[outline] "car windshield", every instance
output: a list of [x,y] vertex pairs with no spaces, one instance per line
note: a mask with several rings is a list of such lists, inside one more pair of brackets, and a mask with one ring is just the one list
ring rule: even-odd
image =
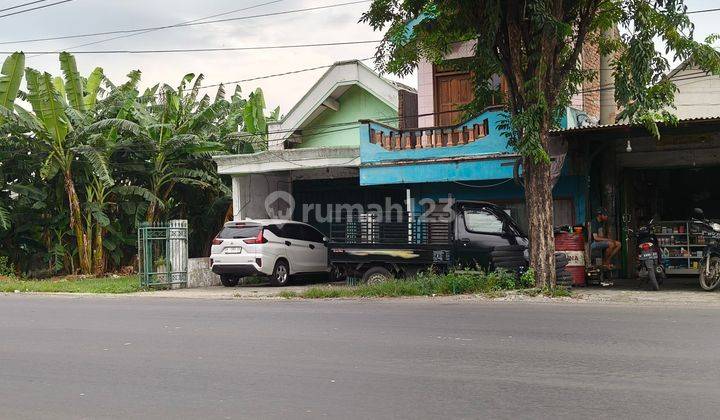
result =
[[466,227],[469,231],[483,233],[503,233],[503,222],[497,218],[498,217],[486,210],[482,209],[467,209],[464,211]]
[[255,224],[236,224],[234,225],[225,226],[221,232],[219,233],[218,238],[223,239],[232,239],[251,238],[257,236],[262,226]]

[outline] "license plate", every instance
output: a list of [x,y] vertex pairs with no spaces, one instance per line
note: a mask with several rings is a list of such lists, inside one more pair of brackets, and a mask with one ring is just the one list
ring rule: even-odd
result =
[[237,254],[242,253],[242,248],[238,247],[230,247],[225,249],[225,253],[228,254]]
[[656,259],[657,259],[657,254],[653,252],[649,253],[642,253],[639,258],[643,260]]

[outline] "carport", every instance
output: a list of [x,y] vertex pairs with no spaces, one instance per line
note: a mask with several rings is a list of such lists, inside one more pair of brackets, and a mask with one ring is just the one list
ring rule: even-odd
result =
[[326,233],[327,227],[324,221],[331,211],[337,210],[339,206],[367,206],[371,204],[386,205],[388,201],[392,204],[404,205],[406,191],[403,186],[360,186],[358,172],[360,150],[356,147],[330,147],[326,148],[311,148],[272,150],[243,155],[215,156],[219,174],[232,176],[233,220],[247,219],[284,218],[310,223]]

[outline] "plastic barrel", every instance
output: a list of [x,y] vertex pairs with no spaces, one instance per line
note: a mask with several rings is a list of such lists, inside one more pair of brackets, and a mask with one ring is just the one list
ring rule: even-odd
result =
[[586,286],[585,253],[585,243],[583,234],[569,233],[559,233],[555,235],[555,244],[556,252],[561,252],[567,255],[568,259],[568,264],[565,269],[572,274],[573,286]]

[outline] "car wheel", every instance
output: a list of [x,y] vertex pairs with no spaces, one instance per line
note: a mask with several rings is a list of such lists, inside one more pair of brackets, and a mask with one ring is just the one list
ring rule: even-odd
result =
[[274,286],[285,286],[288,282],[290,277],[289,264],[284,260],[278,260],[275,265],[273,271],[272,275],[270,277],[270,284]]
[[228,287],[234,287],[238,285],[240,278],[237,276],[223,274],[220,277],[221,282],[223,286]]
[[392,280],[393,278],[392,274],[388,270],[383,267],[376,266],[369,269],[363,274],[362,281],[367,284],[376,284]]

